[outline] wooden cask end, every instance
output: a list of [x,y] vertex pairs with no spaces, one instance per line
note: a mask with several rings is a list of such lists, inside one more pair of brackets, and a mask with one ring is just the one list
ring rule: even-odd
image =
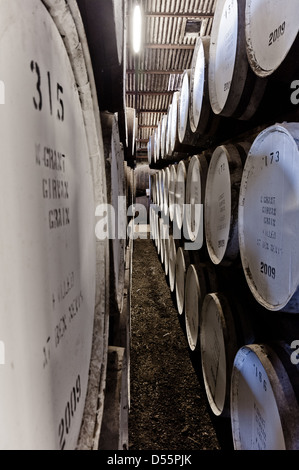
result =
[[245,0],[218,0],[216,7],[211,34],[209,62],[209,93],[211,105],[214,113],[222,116],[248,120],[254,115],[258,108],[266,87],[267,81],[256,76],[249,65],[246,52],[245,35]]
[[249,286],[256,300],[264,307],[269,310],[283,310],[293,313],[299,313],[298,292],[299,281],[298,260],[299,255],[298,246],[298,236],[299,224],[298,209],[299,187],[297,175],[299,170],[298,145],[299,123],[285,123],[271,126],[260,133],[252,144],[245,164],[241,183],[239,203],[239,242],[242,265]]
[[245,23],[246,51],[250,65],[255,74],[260,77],[269,77],[274,73],[278,72],[281,79],[285,80],[298,79],[295,75],[298,70],[297,59],[299,40],[298,36],[299,28],[299,16],[298,5],[291,1],[282,3],[278,0],[246,0]]
[[211,409],[216,416],[230,417],[230,389],[231,375],[234,359],[238,349],[238,341],[236,327],[230,305],[225,295],[221,293],[209,293],[205,298],[202,307],[200,317],[200,343],[202,370],[206,392]]
[[[0,145],[1,155],[10,155],[3,160],[1,209],[6,222],[0,234],[2,251],[0,276],[1,306],[1,340],[5,347],[5,365],[1,366],[0,443],[2,449],[10,450],[51,449],[75,449],[81,436],[86,447],[93,449],[95,436],[99,431],[102,409],[98,408],[98,398],[104,402],[103,385],[105,380],[107,345],[107,297],[106,286],[109,282],[108,242],[95,240],[95,210],[98,205],[107,203],[104,155],[99,117],[90,58],[77,5],[73,3],[26,0],[0,3],[1,54],[0,58],[1,78],[7,85],[5,105],[0,108],[2,132]],[[96,408],[89,398],[89,377],[94,382],[97,393]],[[85,400],[94,414],[89,417],[85,407]],[[96,348],[97,373],[92,365]],[[91,437],[87,435],[90,423],[93,430]]]
[[176,254],[175,282],[175,290],[177,307],[179,315],[181,315],[184,313],[185,305],[185,290],[186,276],[190,262],[189,253],[181,247],[178,247]]
[[185,232],[185,237],[192,241],[192,242],[197,241],[198,245],[202,245],[204,236],[204,211],[203,211],[205,199],[206,181],[208,170],[208,163],[206,157],[203,155],[194,155],[190,160],[188,167],[186,183],[185,205],[185,219],[186,223]]
[[230,144],[218,146],[213,153],[209,166],[207,177],[205,197],[205,210],[204,214],[206,242],[210,258],[214,264],[231,264],[236,260],[239,253],[238,224],[239,189],[241,183],[243,168],[247,153],[250,144],[244,143],[237,145]]
[[187,270],[185,286],[185,322],[188,345],[191,351],[196,351],[200,349],[200,320],[203,302],[207,293],[207,287],[204,269],[200,266],[191,263]]
[[210,36],[197,38],[192,60],[190,78],[190,86],[189,119],[191,131],[196,135],[198,140],[203,142],[209,137],[215,134],[218,128],[220,120],[218,116],[212,111],[209,94],[209,83],[208,81]]
[[231,397],[231,415],[233,440],[235,450],[298,450],[299,444],[298,370],[298,366],[292,363],[292,350],[285,342],[273,344],[253,344],[244,346],[236,353],[232,374]]

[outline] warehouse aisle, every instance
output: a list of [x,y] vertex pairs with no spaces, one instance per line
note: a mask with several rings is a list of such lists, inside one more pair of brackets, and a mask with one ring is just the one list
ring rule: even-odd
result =
[[210,450],[231,449],[231,433],[229,420],[215,421],[215,417],[210,413],[200,375],[195,372],[200,360],[196,354],[190,355],[188,350],[187,341],[180,323],[174,301],[172,297],[154,245],[150,239],[136,239],[134,243],[132,285],[131,318],[131,403],[129,419],[129,450]]

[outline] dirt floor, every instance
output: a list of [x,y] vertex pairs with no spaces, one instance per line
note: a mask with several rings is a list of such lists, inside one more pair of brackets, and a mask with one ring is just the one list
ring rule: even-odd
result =
[[230,421],[215,417],[210,410],[205,393],[200,370],[200,359],[198,354],[190,353],[184,331],[184,326],[180,320],[162,267],[153,243],[150,239],[144,240],[138,239],[134,241],[131,312],[131,406],[129,418],[129,450],[219,450],[232,449]]

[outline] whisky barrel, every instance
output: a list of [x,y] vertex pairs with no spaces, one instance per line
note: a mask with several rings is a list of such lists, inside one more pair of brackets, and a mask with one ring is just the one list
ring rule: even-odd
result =
[[156,204],[156,172],[155,172],[151,175],[150,180],[150,192],[151,202],[154,204]]
[[186,183],[188,167],[188,163],[182,160],[178,163],[177,168],[176,179],[174,201],[175,205],[174,214],[174,222],[180,231],[182,229],[184,221],[185,209],[185,203]]
[[185,201],[186,205],[185,209],[186,213],[186,226],[184,229],[184,236],[193,242],[196,241],[200,249],[203,243],[204,225],[203,211],[205,199],[206,181],[208,169],[208,162],[206,157],[202,154],[200,155],[194,155],[189,162],[187,174]]
[[192,131],[190,124],[189,112],[190,108],[190,85],[191,69],[186,69],[183,73],[182,80],[182,84],[179,97],[178,110],[178,135],[179,141],[182,145],[195,146],[199,144],[198,140],[198,135]]
[[250,65],[255,74],[260,77],[267,77],[276,72],[280,73],[281,78],[286,79],[290,79],[292,74],[294,79],[299,78],[295,75],[298,70],[297,61],[299,24],[299,12],[297,6],[294,2],[284,2],[283,7],[279,0],[246,0],[245,24],[246,49]]
[[218,128],[219,122],[219,117],[213,112],[210,104],[208,79],[209,61],[210,36],[206,36],[197,38],[193,55],[191,67],[190,81],[189,119],[191,131],[197,135],[199,139],[204,139],[214,134]]
[[160,120],[155,131],[155,162],[158,163],[161,157],[161,122]]
[[156,245],[156,225],[155,214],[156,216],[155,210],[153,204],[152,206],[151,204],[149,213],[150,229],[150,237],[154,244]]
[[170,118],[169,122],[170,128],[170,152],[173,156],[177,154],[179,154],[180,149],[180,145],[178,133],[178,110],[180,95],[180,91],[175,91],[172,98],[171,109]]
[[139,196],[146,195],[146,191],[149,189],[150,181],[150,177],[154,172],[155,171],[150,169],[148,164],[138,164],[134,170],[136,191],[136,196]]
[[200,317],[200,344],[202,369],[205,387],[210,407],[216,416],[230,417],[230,386],[232,369],[235,356],[239,348],[237,331],[236,326],[230,305],[225,295],[221,293],[211,293],[206,295],[202,307]]
[[296,176],[299,168],[298,147],[299,127],[298,123],[286,123],[271,126],[260,133],[252,144],[245,164],[241,183],[239,205],[239,240],[241,260],[247,282],[256,300],[264,307],[269,310],[284,310],[293,313],[299,313],[298,293],[299,275],[297,267],[299,254],[297,235],[299,227],[298,208],[299,187],[298,180]]
[[176,302],[179,315],[183,315],[185,308],[185,288],[186,276],[187,272],[190,262],[189,253],[181,247],[177,247],[176,257],[175,280],[175,286]]
[[169,247],[170,249],[169,241],[170,237],[169,230],[169,225],[166,225],[165,223],[164,233],[165,237],[164,242],[164,265],[163,263],[164,268],[165,276],[168,277],[169,269]]
[[208,288],[203,267],[191,263],[187,270],[185,288],[185,321],[188,344],[191,351],[196,351],[200,349],[200,320],[202,307]]
[[159,169],[156,173],[156,203],[160,208],[160,199],[161,189],[161,174]]
[[162,217],[159,217],[159,227],[158,225],[160,244],[160,251],[159,256],[160,254],[160,259],[162,266],[164,265],[165,249],[165,236],[164,238],[165,230],[165,225],[164,225]]
[[231,391],[231,416],[233,440],[235,450],[299,450],[299,438],[298,373],[297,359],[292,359],[293,351],[285,342],[273,344],[253,344],[244,346],[239,349],[235,357],[232,374]]
[[210,258],[214,264],[231,264],[237,257],[239,253],[238,226],[238,214],[239,192],[243,169],[249,145],[245,143],[244,144],[234,145],[231,144],[218,146],[213,153],[209,166],[206,183],[205,204],[205,233],[207,246]]
[[168,108],[167,117],[166,135],[165,140],[165,159],[167,160],[171,160],[172,156],[171,147],[171,132],[172,126],[171,128],[172,114],[171,116],[172,110],[172,104],[171,102]]
[[[2,189],[1,208],[5,222],[0,235],[3,252],[0,272],[1,310],[1,340],[5,347],[5,365],[1,367],[1,395],[0,414],[2,426],[0,433],[1,448],[9,450],[32,449],[74,449],[84,443],[84,448],[95,448],[94,432],[98,435],[103,407],[98,408],[99,402],[104,403],[103,386],[105,382],[107,350],[107,286],[109,282],[108,242],[95,239],[95,208],[107,202],[104,156],[98,107],[91,63],[79,11],[76,2],[17,1],[0,3],[1,54],[0,58],[1,78],[10,87],[6,89],[5,106],[0,107],[2,133],[0,144],[1,154],[9,156],[2,168]],[[94,389],[98,390],[96,400],[92,399]],[[18,139],[12,138],[18,128]],[[95,355],[97,364],[94,369]]]
[[169,214],[169,191],[170,175],[170,171],[169,167],[166,167],[164,170],[163,177],[164,175],[164,182],[163,201],[163,212],[165,216],[168,216]]
[[157,254],[160,255],[161,249],[160,229],[160,218],[158,212],[154,209],[156,208],[152,208],[153,224],[153,235],[155,246],[156,246]]
[[227,117],[232,117],[244,120],[248,120],[254,115],[258,108],[264,93],[267,81],[256,76],[249,65],[246,52],[245,35],[245,0],[218,0],[216,7],[211,34],[210,44],[209,67],[209,93],[211,105],[215,114]]
[[176,90],[173,95],[172,101],[172,105],[170,117],[171,117],[170,122],[170,152],[172,156],[171,158],[174,159],[179,160],[185,157],[188,153],[194,150],[192,146],[188,144],[180,142],[179,133],[179,125],[180,119],[179,115],[180,111],[180,100],[181,92]]
[[163,175],[164,173],[164,169],[160,170],[159,170],[158,174],[159,186],[159,198],[158,196],[159,206],[160,210],[162,210],[164,198],[164,179]]
[[175,283],[176,265],[176,261],[177,251],[176,242],[172,234],[170,234],[168,240],[166,240],[167,245],[168,257],[168,279],[170,291],[173,293],[175,289]]
[[177,165],[174,164],[170,166],[170,173],[169,182],[168,193],[169,213],[169,217],[171,222],[173,222],[175,210],[175,192],[177,173]]
[[[124,295],[125,269],[125,251],[126,241],[127,223],[126,192],[124,182],[125,182],[124,169],[124,153],[120,138],[117,113],[115,113],[112,126],[111,147],[111,203],[113,210],[112,218],[113,230],[111,234],[112,250],[111,260],[113,265],[112,273],[113,277],[111,288],[111,294],[116,302],[116,305],[120,312],[122,311]],[[136,189],[135,181],[134,185]]]
[[161,158],[162,160],[165,159],[166,155],[166,147],[167,129],[167,115],[163,115],[163,116],[161,120],[161,137],[160,135],[161,141],[160,147],[161,149]]

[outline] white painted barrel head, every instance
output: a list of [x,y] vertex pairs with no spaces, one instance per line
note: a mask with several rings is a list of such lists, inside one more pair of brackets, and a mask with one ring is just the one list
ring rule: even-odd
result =
[[[166,276],[168,277],[169,267],[169,243],[170,237],[168,233],[168,236],[165,237],[164,244],[164,271]],[[165,234],[167,229],[167,227],[165,230]]]
[[170,153],[173,153],[176,149],[176,148],[178,141],[178,105],[180,98],[180,91],[177,91],[173,93],[170,115],[169,114],[170,119],[169,123],[170,127]]
[[150,206],[149,213],[150,231],[150,236],[151,240],[154,240],[155,238],[155,229],[154,216],[155,212],[152,206]]
[[170,291],[174,292],[175,288],[175,284],[176,264],[176,258],[177,252],[175,242],[173,235],[170,235],[168,241],[168,275]]
[[169,193],[170,175],[170,168],[168,167],[167,166],[164,170],[164,203],[163,207],[164,215],[167,216],[168,216],[169,212]]
[[176,258],[175,281],[175,287],[177,307],[179,315],[181,315],[184,313],[185,303],[185,287],[186,275],[189,264],[187,259],[188,255],[182,247],[178,247],[176,254]]
[[161,253],[161,249],[160,224],[160,218],[158,213],[156,213],[155,216],[155,224],[156,242],[156,247],[158,255],[162,254]]
[[[289,366],[283,363],[272,347],[262,344],[252,344],[240,348],[235,358],[232,374],[231,391],[231,416],[233,440],[235,450],[293,450],[298,449],[298,404],[288,372]],[[286,361],[291,361],[289,356]]]
[[200,318],[201,306],[203,301],[200,283],[195,266],[192,263],[188,268],[186,276],[185,289],[185,319],[186,333],[189,347],[191,351],[199,350],[199,342],[200,336],[199,332],[200,324]]
[[183,72],[182,84],[179,97],[178,110],[178,120],[177,124],[178,130],[178,137],[181,144],[184,140],[188,124],[189,124],[189,114],[190,92],[190,70],[188,69]]
[[159,175],[160,185],[159,189],[160,193],[159,197],[160,203],[160,207],[161,211],[164,211],[164,191],[165,177],[165,173],[164,169],[160,169],[162,170],[159,170]]
[[159,161],[161,157],[161,122],[160,120],[156,129],[156,161]]
[[172,114],[172,103],[171,103],[168,108],[167,117],[166,137],[165,146],[165,157],[168,158],[171,156],[171,132],[172,126],[171,128],[172,117],[171,112]]
[[175,196],[174,200],[175,204],[174,221],[175,219],[178,229],[182,229],[184,221],[185,205],[186,180],[187,174],[187,167],[185,162],[181,160],[177,167],[176,181],[175,190]]
[[166,257],[165,259],[166,253],[166,243],[169,237],[169,228],[168,223],[167,225],[161,216],[159,219],[159,222],[160,243],[161,248],[160,249],[160,257],[162,265],[164,266],[166,262]]
[[164,159],[166,155],[166,143],[167,125],[167,114],[166,114],[162,117],[161,124],[161,147],[160,145],[161,151],[161,158]]
[[237,344],[237,340],[234,322],[228,302],[223,295],[212,293],[205,296],[200,317],[200,343],[202,370],[206,392],[211,409],[216,416],[229,416],[230,400],[230,390],[231,372],[235,355],[238,349]]
[[238,0],[218,0],[215,13],[211,35],[210,48],[209,73],[209,90],[211,106],[215,114],[219,114],[223,112],[230,92],[235,66],[238,38]]
[[175,210],[175,191],[177,175],[177,165],[173,164],[170,168],[170,172],[169,185],[168,193],[169,213],[169,217],[171,222],[173,222]]
[[189,115],[190,127],[193,133],[196,131],[200,120],[201,115],[204,96],[205,83],[208,79],[207,75],[206,60],[203,42],[203,38],[199,37],[198,36],[194,53],[192,64],[192,69],[190,77],[190,100]]
[[246,0],[245,21],[246,46],[248,59],[252,69],[259,77],[267,77],[277,70],[283,62],[294,42],[299,32],[299,12],[297,3],[293,1],[282,2],[279,0]]
[[162,218],[159,218],[159,229],[160,247],[160,259],[163,266],[164,262],[164,246],[165,248],[163,234],[164,229],[163,222]]
[[161,174],[159,169],[156,174],[156,194],[157,204],[160,208],[161,204],[161,200],[160,198],[161,190]]
[[298,202],[299,198],[299,181],[297,177],[299,169],[299,158],[298,147],[299,123],[289,123],[282,125],[274,125],[266,129],[259,134],[251,146],[244,168],[240,192],[239,207],[239,242],[242,265],[249,286],[256,300],[264,307],[269,310],[286,310],[295,313],[299,312],[298,302],[296,293],[299,283],[299,272],[298,267],[299,257],[298,244],[299,222]]
[[185,205],[185,215],[186,227],[184,227],[185,235],[192,242],[196,240],[199,248],[201,248],[203,241],[203,214],[205,187],[208,168],[208,164],[205,158],[194,154],[191,159],[188,166],[186,185]]
[[228,245],[231,226],[232,199],[231,194],[231,179],[229,161],[229,152],[232,150],[226,146],[218,146],[213,153],[208,170],[205,197],[205,210],[204,214],[206,241],[210,258],[214,264],[220,264],[224,258]]
[[[1,48],[0,61],[1,79],[6,85],[5,105],[0,106],[1,137],[0,148],[2,166],[1,205],[2,218],[0,234],[1,256],[0,285],[0,320],[1,340],[5,345],[5,364],[0,366],[0,420],[2,424],[0,431],[0,449],[75,449],[81,426],[89,374],[95,307],[95,267],[96,259],[95,240],[94,195],[88,145],[79,95],[71,63],[62,38],[52,17],[42,2],[16,0],[0,2],[0,26]],[[75,27],[66,13],[64,27],[69,30],[70,37],[76,37]]]

